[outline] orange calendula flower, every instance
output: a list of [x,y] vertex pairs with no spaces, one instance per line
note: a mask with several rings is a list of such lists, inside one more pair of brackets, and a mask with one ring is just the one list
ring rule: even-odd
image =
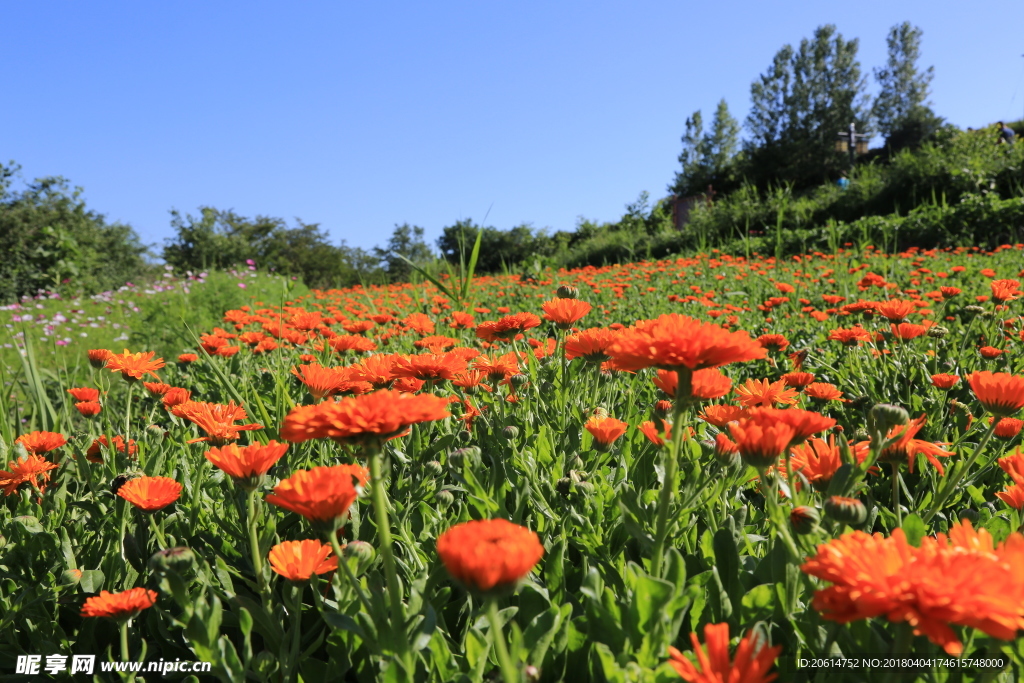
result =
[[482,593],[511,591],[532,569],[544,554],[544,549],[536,532],[502,519],[471,521],[454,526],[442,534],[437,541],[438,554],[449,574],[471,591]]
[[[696,402],[716,399],[728,394],[732,388],[732,380],[715,368],[710,368],[690,373],[690,384],[688,396],[680,397],[687,402]],[[678,386],[678,372],[658,369],[653,383],[669,396],[675,399]]]
[[172,414],[194,423],[207,433],[206,437],[189,440],[187,443],[208,442],[212,445],[221,446],[231,441],[238,440],[239,432],[243,431],[263,429],[262,424],[234,425],[236,421],[248,419],[247,413],[242,406],[237,405],[232,401],[227,404],[220,404],[204,402],[187,401],[170,409]]
[[638,430],[650,441],[658,447],[665,445],[665,439],[671,439],[671,425],[664,421],[659,419],[657,424],[653,421],[646,421],[637,426]]
[[114,355],[113,352],[107,349],[93,349],[87,351],[87,356],[91,366],[97,369],[103,368],[107,360]]
[[794,439],[796,433],[793,427],[777,420],[768,415],[762,413],[746,416],[728,424],[729,431],[744,462],[762,472],[775,463]]
[[958,375],[950,374],[936,374],[931,376],[931,381],[934,386],[942,390],[950,390],[960,382],[960,378]]
[[519,373],[520,369],[516,355],[512,353],[509,353],[494,357],[482,355],[475,358],[474,363],[474,368],[486,374],[487,378],[492,382],[500,382],[513,375]]
[[1001,458],[997,461],[999,467],[1007,473],[1015,483],[1024,485],[1024,451],[1018,446],[1012,454]]
[[991,360],[999,357],[1005,352],[998,348],[990,346],[983,346],[978,349],[981,356],[986,359]]
[[697,660],[696,666],[675,647],[669,647],[670,665],[687,683],[769,683],[777,678],[776,674],[769,672],[782,650],[781,646],[767,647],[750,633],[741,639],[734,657],[729,656],[729,627],[727,623],[716,624],[707,624],[704,629],[705,646],[700,644],[696,633],[691,633],[691,639]]
[[230,476],[238,485],[247,490],[254,490],[259,484],[265,474],[287,451],[289,444],[284,444],[271,440],[265,445],[256,443],[242,448],[235,444],[229,444],[222,447],[208,450],[205,454],[207,460]]
[[588,363],[599,364],[609,360],[610,356],[607,354],[607,350],[617,337],[619,331],[606,328],[589,328],[568,336],[564,339],[563,346],[567,360],[572,360],[576,358],[581,358]]
[[353,381],[364,381],[369,383],[376,389],[388,387],[396,379],[392,372],[396,361],[400,356],[396,354],[376,354],[363,359],[359,363],[349,366],[349,379]]
[[603,417],[593,416],[585,423],[584,427],[593,436],[596,446],[606,449],[610,447],[614,442],[624,434],[628,426],[626,423],[611,417]]
[[113,372],[121,372],[123,379],[129,382],[139,381],[146,373],[160,380],[155,370],[164,367],[163,359],[152,360],[155,352],[147,352],[131,353],[127,348],[120,354],[113,354],[106,360],[106,368]]
[[748,411],[742,407],[730,405],[709,405],[697,416],[702,420],[720,429],[725,428],[728,423],[735,421],[746,415]]
[[1005,490],[1000,492],[994,493],[998,498],[1011,507],[1017,510],[1021,510],[1024,505],[1024,487],[1020,484],[1014,484]]
[[137,477],[128,481],[118,489],[117,494],[139,509],[145,512],[154,512],[162,509],[174,503],[180,496],[182,485],[173,479],[166,477]]
[[[812,438],[804,443],[792,447],[791,453],[790,464],[794,474],[802,474],[816,491],[822,492],[826,491],[835,473],[843,464],[839,448],[835,441],[835,436],[830,436],[827,442],[819,438]],[[857,449],[852,449],[854,457],[858,463],[863,462],[870,453],[868,449]],[[785,470],[784,464],[780,464],[780,469]]]
[[1024,623],[1021,607],[1024,596],[1024,585],[1019,579],[1024,538],[1015,532],[997,548],[986,530],[972,530],[969,521],[953,524],[949,536],[924,537],[916,548],[908,543],[902,529],[895,529],[890,538],[856,531],[819,546],[817,555],[800,567],[805,573],[834,584],[815,593],[812,605],[827,619],[841,623],[884,616],[893,622],[906,622],[913,626],[915,635],[924,635],[955,657],[962,653],[963,647],[951,625],[974,627],[997,639],[1011,641]]
[[804,387],[814,382],[815,376],[814,374],[806,372],[791,372],[782,375],[780,379],[785,382],[787,386],[799,389]]
[[414,342],[416,348],[429,350],[432,354],[441,354],[446,350],[458,345],[460,340],[442,335],[431,335],[433,336],[424,337]]
[[191,392],[187,389],[179,387],[173,387],[163,395],[162,403],[165,409],[169,410],[174,407],[185,403],[189,401],[191,397]]
[[172,386],[164,383],[156,382],[143,382],[143,385],[148,392],[153,396],[164,396],[169,390],[173,388]]
[[89,418],[94,417],[102,411],[102,406],[99,402],[93,401],[82,401],[74,404],[75,409],[83,416]]
[[98,596],[91,597],[86,600],[81,610],[81,617],[108,617],[117,620],[125,620],[137,616],[141,611],[154,605],[158,597],[158,592],[146,588],[138,587],[117,594],[102,590]]
[[786,405],[795,404],[799,399],[799,392],[787,386],[785,382],[781,380],[770,383],[767,379],[761,380],[748,379],[745,383],[736,388],[737,400],[743,407]]
[[198,360],[199,356],[193,353],[185,353],[179,355],[177,360],[179,364],[185,365],[190,364]]
[[98,389],[92,388],[72,388],[67,390],[70,395],[78,401],[82,402],[99,401],[99,393]]
[[924,326],[911,323],[890,324],[891,331],[894,337],[902,341],[908,341],[922,336],[927,334],[928,328]]
[[993,300],[1000,303],[1018,298],[1022,295],[1020,288],[1021,284],[1019,281],[1011,279],[1001,279],[999,280],[993,280],[990,284]]
[[276,486],[273,493],[264,497],[268,502],[301,515],[317,525],[332,528],[337,526],[347,513],[350,506],[356,500],[358,493],[354,481],[352,466],[342,465],[331,467],[316,467],[311,470],[299,470]]
[[392,374],[398,378],[418,379],[425,381],[438,381],[451,380],[459,373],[464,372],[467,368],[466,360],[455,353],[444,353],[442,354],[422,354],[403,356],[396,359],[392,369]]
[[748,412],[748,416],[762,418],[769,421],[776,421],[791,426],[795,432],[791,445],[801,443],[813,435],[833,427],[836,423],[836,419],[824,416],[817,412],[798,409],[753,408]]
[[8,496],[12,495],[21,485],[27,483],[38,490],[40,494],[44,492],[51,476],[50,471],[59,467],[36,454],[30,454],[15,461],[9,461],[7,470],[0,470],[0,489]]
[[49,452],[61,447],[67,443],[66,438],[60,433],[41,431],[35,431],[20,436],[15,440],[15,444],[22,444],[28,453],[33,454],[40,454]]
[[[1005,439],[1011,439],[1017,436],[1021,431],[1024,426],[1024,421],[1014,418],[1000,418],[997,423],[994,432],[995,437]],[[994,418],[989,418],[991,422]]]
[[[909,471],[913,472],[914,465],[917,455],[924,454],[940,474],[944,474],[944,469],[937,457],[947,457],[954,454],[940,448],[938,444],[914,438],[926,421],[926,417],[922,415],[906,424],[894,427],[888,433],[886,438],[891,439],[899,436],[898,440],[891,446],[882,451],[878,458],[879,463],[893,463],[899,465],[907,462]],[[856,448],[862,448],[871,445],[867,440],[857,443]]]
[[789,342],[784,335],[776,334],[764,334],[756,338],[757,343],[769,351],[777,352],[782,351],[789,346]]
[[822,401],[839,400],[843,398],[843,392],[830,383],[820,382],[814,382],[805,387],[803,393],[809,398]]
[[545,313],[544,319],[555,323],[560,330],[567,330],[591,311],[593,307],[590,303],[576,299],[556,299],[542,303],[542,309]]
[[649,367],[655,367],[671,370],[697,370],[721,366],[731,363],[766,358],[767,351],[744,331],[731,332],[715,324],[703,322],[682,314],[665,314],[653,320],[640,321],[633,326],[620,332],[616,340],[608,349],[608,353],[620,370],[634,371]]
[[506,316],[496,321],[484,322],[477,326],[476,331],[477,337],[490,342],[501,341],[510,341],[525,330],[540,326],[541,322],[539,317],[531,313],[524,312]]
[[339,368],[325,368],[316,363],[291,368],[291,373],[305,386],[316,401],[322,400],[327,396],[337,392],[341,383],[346,380],[344,374],[339,372]]
[[1019,411],[1024,405],[1024,376],[1002,373],[995,373],[987,371],[977,371],[968,376],[968,381],[975,395],[984,408],[994,415],[1002,417],[1008,417]]
[[344,353],[349,351],[362,352],[367,352],[377,350],[377,344],[363,336],[357,335],[340,335],[326,341],[330,348],[339,353]]
[[322,574],[338,569],[338,558],[333,555],[332,547],[328,544],[322,544],[319,540],[307,539],[299,541],[287,541],[272,547],[269,552],[268,558],[273,570],[280,575],[291,581],[300,582],[309,580],[313,574]]
[[[86,452],[86,460],[90,462],[97,463],[104,462],[100,456],[101,447],[107,447],[109,442],[105,435],[102,435],[94,440]],[[112,438],[114,448],[123,455],[126,451],[126,446],[123,436],[117,435]],[[130,458],[134,458],[136,456],[138,449],[134,439],[130,439],[127,448],[127,453]]]
[[303,406],[293,409],[286,417],[281,429],[281,437],[287,441],[298,442],[321,438],[330,438],[342,443],[359,443],[379,448],[384,440],[401,435],[410,425],[444,418],[450,415],[446,408],[448,403],[447,399],[430,395],[414,395],[392,390],[386,390],[354,397],[346,397],[336,402],[327,402],[312,406]]
[[916,304],[912,301],[894,299],[876,303],[873,310],[893,323],[899,323],[904,320],[917,309]]
[[868,331],[860,327],[855,327],[851,328],[839,328],[830,332],[827,339],[839,341],[847,346],[856,346],[862,342],[869,342],[874,339],[873,335]]

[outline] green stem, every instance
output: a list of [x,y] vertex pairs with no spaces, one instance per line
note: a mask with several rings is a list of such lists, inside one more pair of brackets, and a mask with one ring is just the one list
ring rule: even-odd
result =
[[370,478],[372,499],[376,519],[380,550],[386,575],[387,591],[391,609],[391,625],[394,642],[410,681],[415,671],[415,665],[412,659],[405,629],[406,622],[403,602],[392,549],[392,541],[386,496],[383,486],[381,461],[383,457],[379,449],[374,449],[369,456],[371,474]]
[[290,618],[291,641],[284,673],[284,680],[289,681],[298,680],[297,672],[301,643],[301,625],[302,603],[301,596],[304,583],[294,583],[290,588],[291,594],[289,602]]
[[767,514],[772,525],[795,561],[800,561],[802,556],[791,535],[782,509],[778,501],[779,473],[769,478],[766,475],[765,471],[760,471],[760,482],[770,481],[767,494],[765,498]]
[[[124,432],[125,448],[126,457],[130,452],[130,440],[129,435],[133,392],[134,382],[129,382],[127,390],[127,401],[125,413],[125,428]],[[113,456],[116,457],[117,449],[111,441],[110,445]]]
[[510,658],[498,612],[497,599],[490,596],[487,600],[487,614],[490,622],[493,641],[496,649],[500,667],[505,683],[518,683],[521,679],[517,668]]
[[154,534],[157,538],[159,547],[162,550],[167,549],[168,545],[162,529],[155,519],[155,514],[146,514],[150,527]]
[[902,527],[902,513],[900,505],[899,482],[899,465],[895,461],[892,465],[892,500],[893,510],[896,516],[897,523],[896,527]]
[[130,619],[123,619],[120,624],[120,635],[121,657],[122,661],[126,662],[130,661],[130,654],[128,642],[128,630]]
[[[369,615],[373,614],[369,600],[355,576],[353,574],[343,553],[337,538],[336,531],[331,531],[328,536],[336,557],[338,558],[338,563],[350,584],[351,584],[365,612]],[[338,573],[335,573],[335,581],[340,591],[340,579]]]
[[678,379],[673,412],[671,445],[664,463],[664,477],[659,497],[651,571],[652,576],[659,578],[669,526],[669,516],[678,468],[678,461],[684,429],[681,417],[690,394],[692,373],[688,370],[681,370],[677,372]]
[[964,467],[959,469],[952,481],[949,481],[940,491],[935,502],[924,518],[924,523],[928,524],[941,509],[943,505],[959,484],[963,477],[966,473],[976,461],[993,435],[999,420],[993,417],[992,424],[986,432]]
[[256,575],[258,589],[261,597],[267,598],[267,583],[264,575],[262,557],[259,546],[257,526],[256,506],[256,501],[257,493],[255,489],[248,492],[247,497],[247,521],[250,549],[254,571]]

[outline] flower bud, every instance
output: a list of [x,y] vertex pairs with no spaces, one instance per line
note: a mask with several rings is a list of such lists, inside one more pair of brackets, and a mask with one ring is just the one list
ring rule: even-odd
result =
[[478,462],[481,458],[482,453],[480,448],[475,446],[469,446],[452,452],[449,457],[450,463],[456,467],[461,467],[466,464]]
[[443,470],[441,463],[435,460],[432,460],[425,463],[424,467],[428,474],[434,476],[438,476],[442,474]]
[[468,443],[472,441],[472,434],[467,431],[461,431],[458,435],[458,440],[462,443]]
[[556,484],[556,489],[560,494],[564,496],[568,496],[572,489],[573,484],[572,480],[568,477],[563,477],[558,480]]
[[454,504],[455,500],[454,496],[450,490],[443,489],[435,493],[435,499],[439,506],[448,507]]
[[796,534],[805,535],[813,532],[820,520],[820,516],[817,510],[808,506],[799,506],[793,508],[790,514],[790,522]]
[[367,569],[374,559],[376,555],[374,547],[367,542],[355,540],[350,542],[342,548],[342,554],[346,561],[354,558],[356,561],[356,568],[353,573],[358,575]]
[[59,582],[59,586],[73,586],[78,584],[81,580],[82,572],[80,569],[66,569],[61,575]]
[[609,411],[605,407],[601,406],[596,406],[591,412],[591,416],[597,418],[602,419],[606,418],[610,416]]
[[941,339],[949,334],[949,329],[945,327],[935,325],[937,326],[930,327],[927,332],[927,336],[932,338]]
[[151,440],[159,442],[165,440],[169,435],[168,431],[158,425],[153,424],[146,427],[146,436]]
[[514,425],[509,425],[504,427],[502,431],[505,438],[510,441],[514,441],[519,436],[520,432],[519,428]]
[[837,496],[832,496],[825,500],[824,505],[825,514],[834,521],[856,527],[864,523],[867,518],[867,510],[864,504],[860,500],[852,498]]
[[509,376],[509,381],[512,387],[519,388],[526,385],[529,381],[529,376],[521,373],[513,375]]
[[190,548],[184,547],[175,547],[159,551],[151,556],[149,563],[150,570],[156,573],[166,573],[171,572],[180,574],[190,569],[195,564],[195,557],[193,552]]
[[975,510],[967,508],[959,512],[959,518],[962,522],[963,520],[969,521],[972,525],[977,525],[980,519],[980,513]]
[[899,406],[888,404],[877,404],[870,410],[869,417],[875,429],[885,434],[894,427],[898,426],[905,425],[909,422],[909,415],[905,409]]
[[558,287],[556,291],[556,296],[560,299],[577,299],[579,296],[579,290],[575,287],[563,284]]

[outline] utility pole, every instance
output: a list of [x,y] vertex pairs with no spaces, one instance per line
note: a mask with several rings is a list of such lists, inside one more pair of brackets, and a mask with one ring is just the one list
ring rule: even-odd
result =
[[837,135],[838,139],[836,143],[836,147],[837,151],[848,151],[851,168],[854,164],[856,155],[866,153],[867,149],[868,139],[870,135],[856,132],[855,123],[851,122],[849,126],[848,132],[839,132]]

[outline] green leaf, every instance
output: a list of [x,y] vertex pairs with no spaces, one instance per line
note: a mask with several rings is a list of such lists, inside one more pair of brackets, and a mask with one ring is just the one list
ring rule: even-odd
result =
[[558,607],[552,606],[535,617],[526,628],[523,635],[524,643],[527,653],[527,661],[535,666],[540,667],[543,663],[545,655],[561,624],[562,620],[561,612]]
[[35,534],[42,533],[46,530],[42,526],[37,518],[33,516],[19,516],[13,518],[13,521],[25,531],[30,534]]
[[85,594],[98,593],[101,589],[106,578],[101,570],[83,570],[79,585]]
[[909,544],[915,547],[919,547],[922,539],[927,533],[927,529],[921,517],[918,514],[914,513],[905,517],[903,520],[902,528]]

